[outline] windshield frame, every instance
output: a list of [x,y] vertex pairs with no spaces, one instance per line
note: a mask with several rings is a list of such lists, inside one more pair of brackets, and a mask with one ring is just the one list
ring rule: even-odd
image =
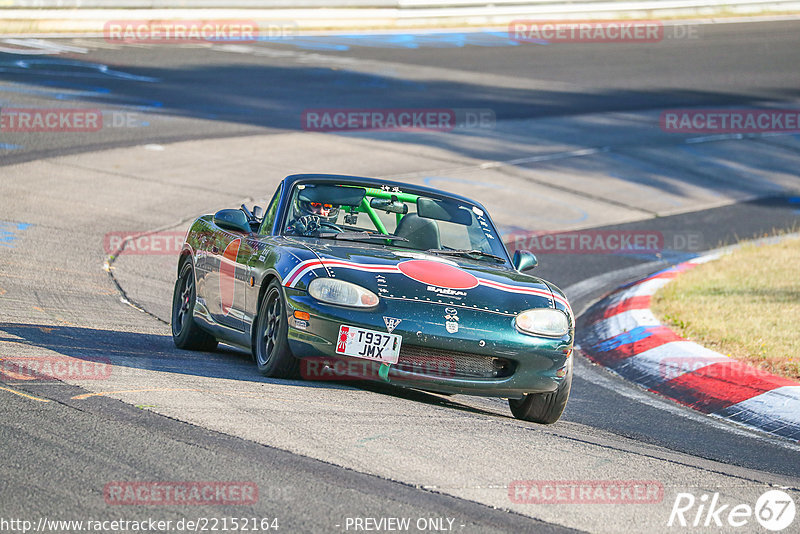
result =
[[[415,202],[418,197],[430,198],[435,200],[460,204],[464,205],[485,222],[484,226],[498,243],[498,251],[492,246],[492,253],[501,252],[498,256],[504,259],[504,264],[493,261],[494,266],[504,265],[514,267],[506,246],[488,212],[480,203],[459,195],[412,184],[358,177],[330,175],[295,175],[287,177],[282,193],[283,209],[277,218],[275,226],[276,234],[285,237],[315,239],[320,239],[320,236],[303,236],[287,233],[288,218],[292,210],[292,201],[299,186],[312,184],[354,186],[366,188],[367,193],[360,207],[370,218],[377,232],[389,234],[377,216],[376,212],[369,204],[369,198],[390,198],[394,195],[407,202]],[[411,250],[399,244],[388,243],[381,245],[405,251]],[[464,256],[463,259],[484,263],[488,263],[484,260]],[[361,243],[367,241],[343,240],[339,243]],[[376,239],[371,239],[370,244],[378,244]],[[442,251],[450,248],[442,246]]]

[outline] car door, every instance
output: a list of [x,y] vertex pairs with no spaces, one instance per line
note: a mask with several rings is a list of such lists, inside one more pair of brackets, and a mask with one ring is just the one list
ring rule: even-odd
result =
[[[258,297],[247,293],[254,288],[253,267],[264,261],[264,256],[267,246],[264,240],[269,237],[255,233],[247,233],[217,228],[214,233],[214,241],[210,250],[210,270],[212,274],[208,281],[208,293],[214,292],[214,296],[207,299],[209,310],[215,322],[244,332],[252,319],[254,313],[247,313],[247,299],[254,301]],[[279,186],[265,213],[262,229],[270,228],[275,219],[281,191]]]
[[206,300],[208,308],[215,322],[239,330],[244,330],[245,291],[249,275],[249,268],[247,264],[252,251],[248,243],[248,233],[217,229],[214,241],[210,249],[208,259],[209,274],[207,278],[206,291]]
[[196,292],[198,302],[208,310],[208,297],[209,277],[212,271],[212,257],[210,251],[215,242],[214,233],[209,226],[207,222],[198,222],[195,227],[191,236],[190,243],[194,250],[194,269],[196,281]]

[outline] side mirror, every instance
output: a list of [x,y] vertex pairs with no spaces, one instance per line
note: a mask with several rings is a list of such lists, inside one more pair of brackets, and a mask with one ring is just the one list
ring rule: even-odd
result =
[[213,220],[218,227],[229,230],[247,233],[252,232],[246,215],[240,209],[224,209],[215,213]]
[[514,252],[513,260],[513,264],[516,270],[520,271],[524,271],[532,269],[538,265],[538,261],[535,255],[529,251],[525,250],[518,250]]
[[252,212],[255,218],[259,220],[263,218],[263,208],[260,206],[254,206]]
[[374,209],[381,210],[392,213],[401,214],[405,215],[408,211],[408,207],[404,202],[400,201],[395,197],[391,199],[373,198],[370,201],[370,206]]

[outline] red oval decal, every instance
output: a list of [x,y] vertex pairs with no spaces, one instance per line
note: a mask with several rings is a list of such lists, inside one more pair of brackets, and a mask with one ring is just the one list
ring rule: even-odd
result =
[[222,312],[225,316],[229,315],[233,305],[235,293],[235,282],[236,268],[241,239],[237,238],[228,244],[222,255],[219,276],[219,289],[221,301],[221,308]]
[[398,269],[406,276],[422,283],[439,287],[458,290],[471,289],[477,286],[479,282],[477,278],[471,274],[459,268],[444,263],[426,260],[410,260],[398,264]]

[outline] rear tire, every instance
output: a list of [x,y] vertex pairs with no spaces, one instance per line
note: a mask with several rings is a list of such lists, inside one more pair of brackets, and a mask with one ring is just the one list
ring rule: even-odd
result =
[[571,365],[569,373],[554,392],[549,393],[527,394],[521,399],[509,399],[508,401],[511,411],[515,418],[542,424],[552,424],[559,420],[566,406],[571,389],[572,373]]
[[288,319],[286,315],[283,293],[280,284],[274,279],[270,283],[260,304],[256,321],[255,338],[253,344],[253,352],[259,372],[264,376],[276,378],[296,378],[299,373],[299,362],[292,354],[288,344]]
[[173,340],[176,347],[183,350],[212,351],[218,346],[218,340],[200,328],[194,321],[193,313],[196,299],[195,281],[191,257],[186,261],[182,267],[174,288],[171,321]]

